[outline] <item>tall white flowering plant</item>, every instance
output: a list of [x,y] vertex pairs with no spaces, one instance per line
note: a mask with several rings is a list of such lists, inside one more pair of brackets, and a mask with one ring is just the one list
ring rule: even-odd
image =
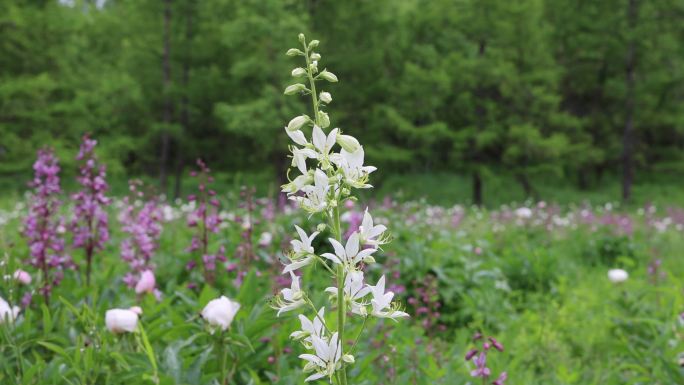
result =
[[[291,165],[297,175],[293,180],[288,172],[288,183],[281,187],[313,219],[321,220],[316,232],[309,234],[295,225],[299,237],[293,241],[283,273],[291,276],[291,287],[283,289],[275,303],[279,316],[287,311],[310,312],[311,316],[299,313],[301,328],[290,335],[310,352],[298,356],[305,361],[304,371],[309,375],[305,381],[323,379],[343,385],[347,385],[346,367],[354,363],[354,349],[369,317],[396,319],[408,316],[393,299],[394,293],[385,290],[385,276],[381,277],[374,286],[364,281],[363,266],[375,263],[373,254],[389,240],[385,225],[374,225],[371,214],[366,210],[361,227],[344,240],[340,222],[340,209],[346,200],[355,200],[354,191],[373,187],[368,183],[369,175],[377,168],[364,165],[364,149],[354,137],[343,134],[339,128],[329,129],[330,119],[324,109],[333,101],[330,92],[317,92],[317,82],[338,82],[336,75],[326,69],[319,70],[321,55],[314,51],[319,44],[318,39],[307,42],[304,35],[299,34],[300,47],[288,50],[286,55],[304,58],[305,65],[294,69],[291,75],[299,81],[285,88],[285,95],[311,95],[312,116],[303,115],[293,118],[284,130],[294,143],[290,148],[292,161]],[[299,270],[317,263],[324,267],[336,282],[336,286],[325,289],[330,298],[329,309],[336,309],[336,321],[326,321],[326,305],[316,306],[295,273]],[[334,253],[318,253],[312,246],[313,240],[329,225],[334,237],[328,239]],[[359,334],[354,337],[346,334],[351,318],[357,318],[362,324]],[[354,344],[349,348],[346,342],[354,339]]]

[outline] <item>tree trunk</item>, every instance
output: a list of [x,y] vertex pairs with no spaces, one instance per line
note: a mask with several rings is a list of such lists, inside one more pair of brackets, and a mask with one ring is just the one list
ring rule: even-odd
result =
[[626,79],[625,120],[625,125],[623,135],[623,146],[622,163],[623,169],[622,192],[622,197],[623,201],[629,201],[631,197],[631,191],[634,175],[634,150],[635,144],[634,121],[635,97],[634,93],[635,83],[635,44],[634,37],[638,8],[637,0],[628,0],[628,7],[627,11],[628,23],[628,45],[625,63]]
[[[184,134],[188,133],[190,128],[189,103],[189,88],[192,42],[192,18],[193,12],[192,5],[192,1],[188,1],[188,8],[186,12],[185,45],[185,57],[183,61],[182,77],[183,95],[181,102],[181,112],[180,121]],[[177,146],[175,172],[174,198],[179,198],[181,194],[182,179],[184,164],[184,150],[179,142]]]
[[[483,191],[483,183],[481,175],[479,171],[475,170],[472,175],[472,190],[473,194],[472,199],[474,204],[478,206],[482,206],[483,202],[482,189]],[[481,84],[476,87],[475,93],[477,102],[476,107],[477,130],[479,131],[483,130],[485,114],[485,111],[481,101],[485,96],[485,92]],[[479,43],[479,48],[478,55],[481,59],[484,55],[486,50],[486,41],[482,39]],[[478,162],[480,157],[478,150],[473,142],[471,150],[474,152],[473,162]]]
[[163,56],[162,60],[163,78],[164,103],[163,114],[163,120],[164,126],[161,133],[160,174],[160,187],[163,193],[166,193],[167,183],[167,166],[170,151],[171,139],[168,131],[168,127],[171,123],[173,111],[173,107],[170,95],[171,75],[170,50],[171,7],[171,0],[164,0],[164,17],[163,40]]
[[473,199],[473,203],[478,207],[482,206],[483,201],[482,192],[482,179],[479,171],[474,171],[472,174]]
[[538,195],[533,187],[530,182],[528,178],[525,174],[517,174],[516,178],[520,184],[523,189],[525,197],[525,199],[532,198],[536,200],[538,200]]

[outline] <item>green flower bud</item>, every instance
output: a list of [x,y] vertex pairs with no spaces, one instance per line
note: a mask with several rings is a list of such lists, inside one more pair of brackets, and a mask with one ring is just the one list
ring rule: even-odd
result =
[[287,95],[292,95],[303,91],[307,89],[304,84],[296,83],[298,84],[294,84],[290,85],[285,89],[284,94]]
[[287,130],[290,131],[294,131],[298,130],[304,125],[310,121],[309,117],[305,115],[301,115],[294,118],[288,123]]
[[355,362],[353,355],[348,354],[344,354],[342,358],[343,361],[350,364]]
[[303,68],[299,67],[292,70],[291,75],[294,77],[301,77],[306,75],[307,73],[307,71]]
[[360,144],[357,139],[352,136],[348,135],[337,135],[336,142],[345,150],[351,153],[355,152],[360,148]]
[[304,54],[305,53],[300,50],[295,48],[290,48],[286,53],[287,56],[295,56],[299,55],[303,56]]
[[363,258],[363,262],[366,264],[372,264],[376,262],[376,261],[373,256],[367,256]]
[[338,82],[338,79],[335,74],[326,70],[323,70],[318,76],[330,82]]
[[321,59],[321,55],[317,53],[312,53],[310,56],[311,60],[312,60],[316,61]]
[[327,92],[321,92],[319,96],[320,100],[324,103],[330,103],[332,100],[331,94]]
[[301,32],[298,36],[299,41],[302,43],[304,43],[305,39],[305,35],[302,33]]
[[313,40],[309,43],[308,48],[308,49],[312,49],[318,46],[320,42],[318,41],[320,40]]
[[317,231],[321,232],[325,231],[326,227],[327,227],[325,223],[320,223],[317,227]]
[[319,111],[319,120],[321,128],[327,128],[330,124],[330,120],[328,114],[322,111]]

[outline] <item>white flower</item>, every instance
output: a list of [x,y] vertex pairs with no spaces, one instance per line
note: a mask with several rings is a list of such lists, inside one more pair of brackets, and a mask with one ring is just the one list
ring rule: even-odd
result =
[[532,212],[530,208],[526,207],[521,207],[515,210],[515,215],[522,219],[526,219],[531,217],[532,216]]
[[361,226],[359,227],[360,239],[361,244],[367,244],[375,246],[386,243],[388,241],[381,236],[387,229],[383,224],[374,225],[372,217],[367,208],[366,208],[362,222]]
[[299,277],[290,272],[291,280],[291,287],[283,289],[281,291],[282,298],[278,298],[277,308],[278,310],[277,316],[279,316],[283,313],[300,307],[306,304],[304,298],[304,294],[300,288]]
[[318,312],[316,316],[311,320],[301,314],[298,316],[300,320],[302,330],[291,333],[290,337],[296,340],[301,340],[307,349],[312,349],[312,336],[323,337],[323,332],[325,328],[324,319],[325,308],[322,307]]
[[105,323],[108,330],[114,333],[134,332],[136,330],[138,322],[138,314],[137,309],[111,309],[106,311],[105,318]]
[[289,194],[293,194],[301,190],[305,186],[309,185],[314,180],[310,172],[297,176],[294,180],[287,184],[281,186],[282,191]]
[[291,131],[286,128],[286,130],[285,128],[287,134],[296,144],[300,145],[305,146],[308,142],[305,137],[303,132],[300,130],[295,130]]
[[313,262],[314,258],[314,249],[311,244],[313,240],[320,232],[317,231],[308,236],[299,226],[295,225],[296,230],[300,236],[299,240],[295,239],[290,242],[293,249],[293,255],[290,259],[292,263],[288,264],[283,271],[283,273],[291,272],[309,264]]
[[359,237],[359,232],[355,232],[350,235],[344,247],[336,239],[328,238],[335,251],[335,254],[327,253],[321,255],[337,264],[343,264],[349,270],[353,270],[357,264],[371,255],[377,250],[372,248],[360,250]]
[[322,129],[316,125],[314,125],[312,133],[312,139],[314,146],[320,154],[319,160],[324,161],[328,156],[333,146],[335,145],[338,131],[337,127],[334,129],[326,136]]
[[219,328],[224,331],[228,329],[241,306],[238,302],[232,300],[222,295],[220,298],[212,300],[205,306],[201,313],[201,315],[211,326]]
[[317,154],[314,150],[305,148],[301,149],[300,148],[296,148],[292,150],[292,166],[296,166],[302,174],[307,174],[308,171],[306,165],[306,159],[310,158],[314,159],[317,158]]
[[18,306],[14,306],[10,307],[9,303],[0,296],[0,323],[7,321],[14,321],[20,312],[20,308]]
[[330,103],[332,101],[332,97],[330,93],[328,92],[321,92],[319,95],[320,101],[327,104]]
[[356,151],[352,153],[342,149],[339,154],[335,154],[331,157],[331,161],[337,165],[343,172],[346,183],[355,188],[370,188],[373,186],[366,183],[368,179],[368,175],[376,170],[376,168],[372,166],[363,166],[364,160],[364,152],[363,147],[359,147]]
[[623,282],[627,280],[629,276],[627,272],[625,270],[621,269],[612,269],[608,271],[608,277],[611,282],[615,283],[619,283]]
[[311,381],[326,377],[331,378],[334,373],[340,366],[340,361],[342,350],[341,342],[338,339],[338,333],[334,333],[330,338],[329,342],[318,336],[312,336],[312,343],[316,354],[302,354],[298,357],[308,361],[304,371],[314,370],[317,372],[306,378],[305,381]]
[[260,246],[265,247],[269,246],[272,242],[273,238],[272,234],[269,232],[262,232],[260,236],[258,243]]
[[[344,291],[345,299],[350,301],[352,313],[363,316],[367,316],[366,304],[359,301],[364,297],[370,293],[371,289],[368,285],[364,287],[364,274],[360,271],[351,271],[346,275],[344,286]],[[334,287],[328,287],[325,291],[335,296],[338,294],[338,288]]]
[[305,196],[295,196],[290,198],[300,203],[302,208],[312,213],[320,212],[324,210],[328,207],[328,193],[331,187],[329,184],[329,179],[326,174],[326,173],[319,169],[314,172],[314,185],[304,185],[301,189],[305,194]]
[[291,119],[286,128],[287,131],[295,131],[300,130],[300,128],[304,126],[309,120],[309,117],[305,115],[301,115]]
[[371,314],[379,318],[389,318],[394,320],[397,318],[409,317],[407,313],[392,308],[392,301],[394,294],[393,292],[389,291],[385,294],[385,277],[383,275],[375,286],[370,286],[371,292],[374,298],[371,300],[372,310]]

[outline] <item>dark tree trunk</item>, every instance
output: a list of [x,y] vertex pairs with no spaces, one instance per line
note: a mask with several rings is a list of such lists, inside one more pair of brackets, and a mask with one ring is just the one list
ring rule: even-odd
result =
[[533,187],[526,174],[517,174],[516,178],[520,184],[523,189],[525,197],[525,199],[532,198],[536,200],[538,199],[538,195],[536,191]]
[[482,180],[481,176],[479,171],[474,171],[472,174],[473,199],[473,203],[477,206],[482,206],[483,201]]
[[161,134],[160,163],[160,184],[162,192],[166,194],[167,182],[167,171],[171,142],[170,135],[168,131],[168,127],[171,123],[173,112],[173,107],[170,95],[171,75],[170,50],[171,7],[171,0],[164,0],[164,17],[163,40],[163,56],[162,60],[164,101],[163,116],[163,122],[165,126]]
[[587,190],[589,186],[587,175],[586,168],[582,167],[578,170],[577,178],[578,176],[578,186],[580,190]]
[[623,135],[623,144],[622,165],[623,169],[622,192],[622,197],[623,201],[629,201],[631,197],[631,191],[634,175],[634,154],[635,144],[634,121],[635,97],[634,93],[635,83],[635,45],[634,36],[637,19],[638,7],[637,0],[628,0],[628,7],[627,11],[628,23],[628,45],[625,63],[626,78],[625,125]]
[[[185,46],[185,57],[183,63],[182,76],[183,96],[181,100],[181,111],[180,122],[184,133],[188,133],[190,129],[189,100],[189,90],[190,72],[192,45],[192,19],[193,11],[192,7],[193,1],[187,1],[188,7],[186,11]],[[174,198],[179,198],[181,194],[182,179],[184,164],[184,149],[179,141],[178,146],[177,144],[175,171]]]
[[[480,171],[476,170],[472,174],[472,199],[474,204],[481,207],[483,203],[483,183]],[[476,108],[477,129],[479,131],[483,130],[485,115],[485,109],[481,102],[484,97],[485,91],[481,84],[479,84],[475,91],[477,101]],[[486,41],[482,39],[479,43],[478,57],[483,58],[486,50]],[[475,154],[472,160],[474,162],[478,162],[480,157],[479,151],[473,143],[473,148],[471,149]]]

